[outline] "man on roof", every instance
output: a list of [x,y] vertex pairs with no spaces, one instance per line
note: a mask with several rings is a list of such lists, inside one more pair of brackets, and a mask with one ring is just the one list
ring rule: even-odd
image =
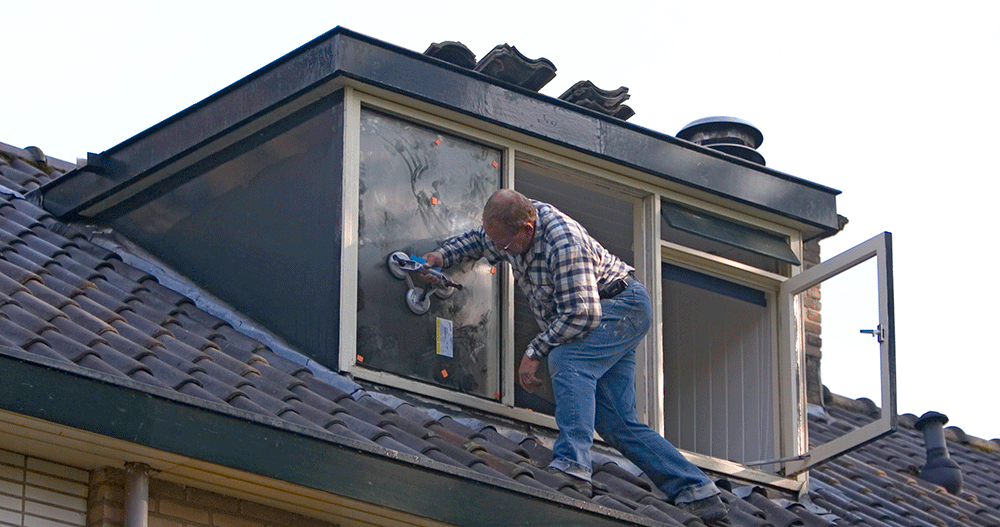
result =
[[647,474],[675,505],[709,523],[725,525],[727,512],[717,487],[703,472],[687,460],[670,443],[638,419],[635,408],[635,349],[651,326],[651,306],[645,287],[633,276],[634,269],[606,250],[579,223],[549,204],[531,200],[514,190],[502,189],[491,195],[484,208],[482,226],[450,239],[438,249],[424,256],[430,267],[447,267],[462,261],[485,258],[492,264],[507,261],[542,330],[529,344],[518,367],[518,383],[530,393],[543,385],[536,375],[541,360],[547,360],[556,404],[555,417],[559,433],[548,470],[568,474],[577,491],[590,498],[593,494],[591,448],[595,431]]

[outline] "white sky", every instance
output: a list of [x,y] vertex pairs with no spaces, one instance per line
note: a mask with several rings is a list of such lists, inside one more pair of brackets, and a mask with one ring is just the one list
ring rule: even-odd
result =
[[[899,413],[943,412],[968,433],[988,439],[1000,436],[993,389],[1000,370],[997,340],[988,329],[996,322],[1000,292],[990,264],[995,200],[1000,189],[995,128],[1000,124],[1000,3],[984,0],[976,2],[870,1],[814,2],[656,1],[610,2],[325,1],[241,2],[192,1],[146,2],[0,0],[0,106],[0,141],[19,147],[38,146],[51,156],[69,161],[109,148],[180,111],[338,25],[420,53],[431,43],[457,39],[481,58],[496,45],[508,42],[530,58],[546,57],[557,66],[557,77],[540,92],[556,97],[576,81],[589,79],[603,89],[629,87],[635,124],[672,135],[692,120],[715,114],[749,119],[766,137],[760,150],[771,168],[841,190],[837,211],[851,220],[846,230],[823,244],[824,260],[885,230],[894,235]],[[869,375],[876,361],[835,351],[828,336],[823,380],[836,393],[879,400]],[[873,339],[848,333],[865,345]]]

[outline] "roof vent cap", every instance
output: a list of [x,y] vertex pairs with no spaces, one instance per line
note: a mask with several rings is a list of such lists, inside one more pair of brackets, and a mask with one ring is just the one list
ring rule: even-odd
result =
[[682,139],[735,156],[760,165],[766,164],[762,155],[756,151],[763,141],[763,136],[759,129],[747,121],[734,117],[716,116],[696,120],[683,127],[677,134],[678,138]]
[[919,418],[914,425],[917,430],[923,432],[927,451],[927,461],[920,470],[919,477],[924,480],[942,486],[951,494],[957,494],[961,492],[963,485],[963,476],[960,468],[956,462],[951,458],[947,448],[943,427],[948,421],[948,416],[934,411],[926,413]]

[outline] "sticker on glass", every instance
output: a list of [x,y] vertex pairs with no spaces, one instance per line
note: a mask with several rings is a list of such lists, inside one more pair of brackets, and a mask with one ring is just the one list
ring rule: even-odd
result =
[[440,318],[436,318],[437,332],[437,354],[447,357],[453,358],[453,325],[452,321]]

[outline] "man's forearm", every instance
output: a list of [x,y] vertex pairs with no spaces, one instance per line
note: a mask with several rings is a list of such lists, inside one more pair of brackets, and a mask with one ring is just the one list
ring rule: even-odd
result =
[[476,260],[482,257],[484,253],[485,246],[481,229],[475,229],[444,241],[446,242],[435,252],[440,253],[442,260],[442,267],[447,267],[466,260]]

